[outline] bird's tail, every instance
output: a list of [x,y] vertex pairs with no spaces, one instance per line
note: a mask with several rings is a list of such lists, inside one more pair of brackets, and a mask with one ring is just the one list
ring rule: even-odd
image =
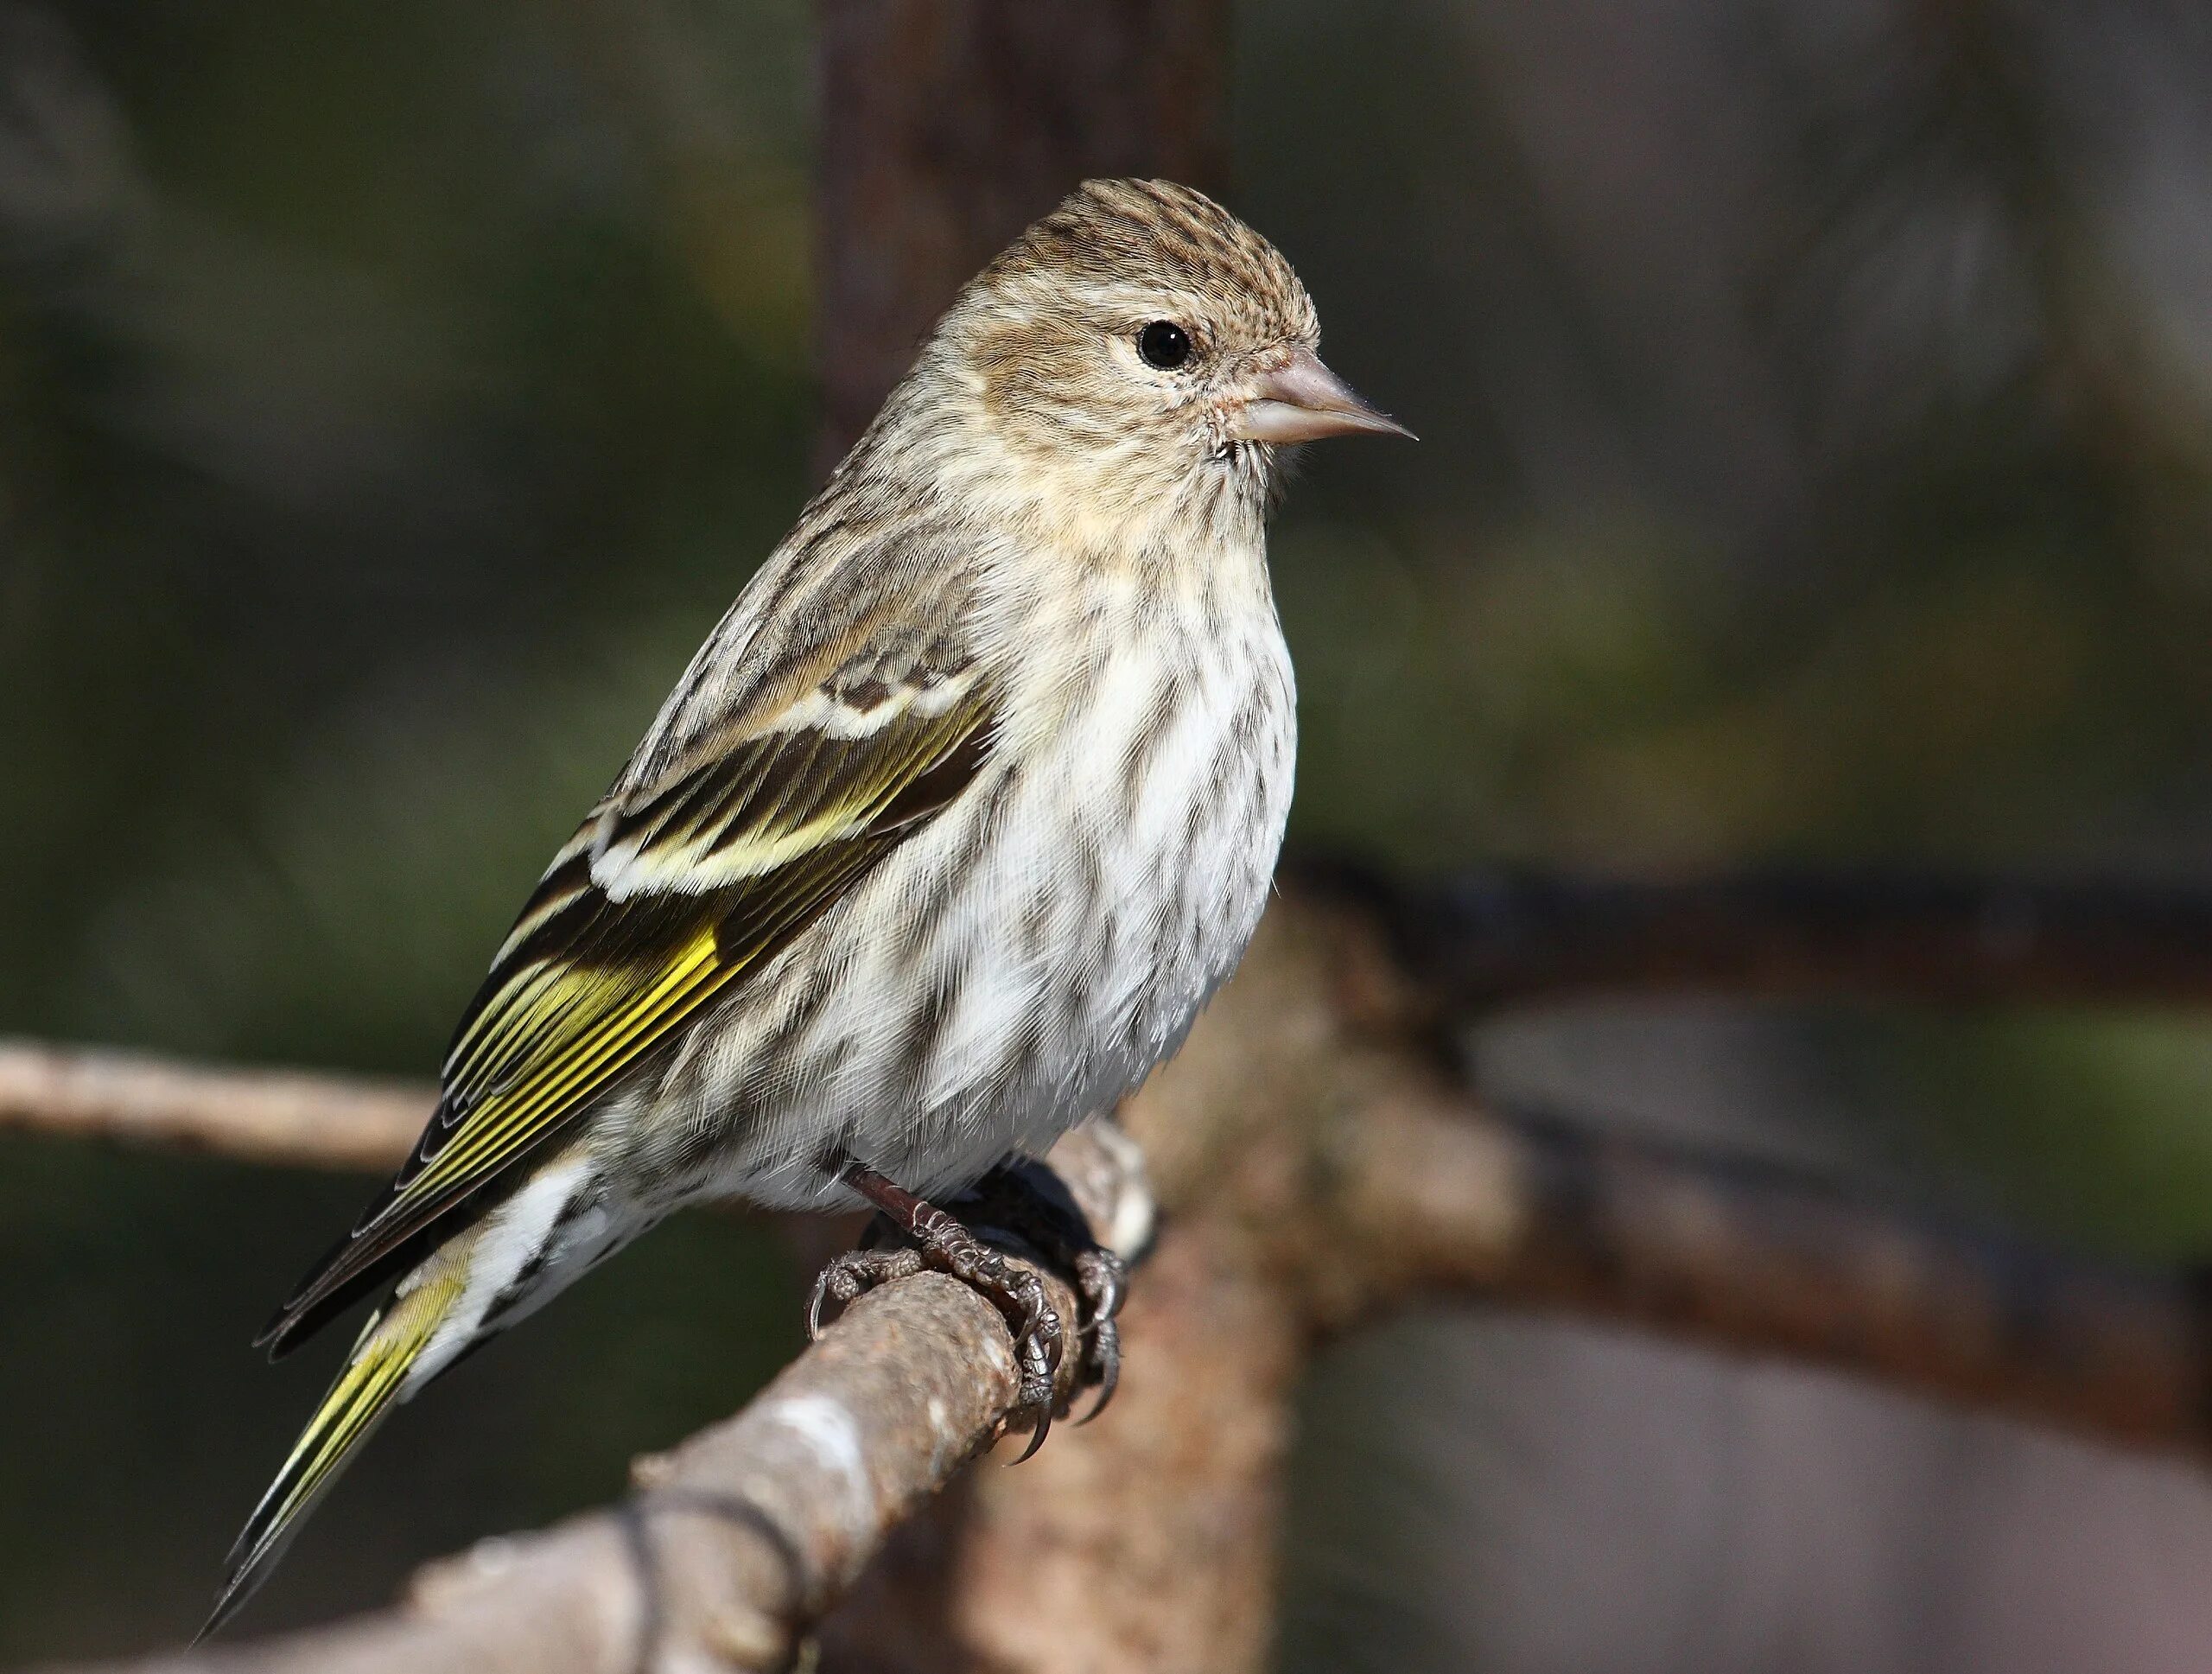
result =
[[253,1512],[226,1559],[225,1579],[200,1639],[215,1631],[246,1602],[311,1510],[397,1400],[411,1391],[409,1375],[430,1344],[464,1288],[467,1263],[449,1247],[426,1263],[386,1308],[369,1320],[338,1377]]

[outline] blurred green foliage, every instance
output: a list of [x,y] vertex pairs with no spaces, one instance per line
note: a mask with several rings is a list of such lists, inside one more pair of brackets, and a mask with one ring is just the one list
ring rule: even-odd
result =
[[[1491,858],[1657,869],[1799,856],[2111,868],[2201,877],[2212,799],[2209,395],[2174,255],[2092,189],[2152,164],[2063,124],[2068,168],[2011,169],[2063,80],[2027,79],[1995,122],[1978,48],[1900,45],[1850,7],[1718,6],[1548,35],[1505,6],[1254,0],[1239,12],[1236,205],[1293,255],[1321,302],[1333,362],[1428,437],[1416,450],[1347,448],[1297,487],[1275,547],[1305,729],[1295,838],[1428,868]],[[226,1056],[423,1073],[520,895],[808,489],[807,126],[806,16],[797,0],[101,5],[0,6],[0,1028]],[[171,1640],[198,1617],[219,1554],[338,1350],[270,1372],[244,1348],[262,1314],[354,1206],[364,1183],[8,1140],[0,1146],[1,1659]],[[702,1215],[667,1229],[393,1423],[256,1610],[266,1627],[372,1601],[423,1556],[611,1493],[624,1461],[723,1411],[797,1344],[791,1278],[754,1229]],[[2212,1230],[2212,1038],[2193,1026],[2066,1016],[1961,1025],[1858,1020],[1804,1033],[1803,1048],[1883,1112],[1864,1142],[2001,1211],[2100,1244],[2172,1255]]]

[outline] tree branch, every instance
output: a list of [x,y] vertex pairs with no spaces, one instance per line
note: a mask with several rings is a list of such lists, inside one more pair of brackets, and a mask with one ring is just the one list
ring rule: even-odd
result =
[[1421,1291],[1471,1292],[1501,1303],[1611,1320],[1744,1353],[1800,1359],[1853,1372],[1912,1394],[2015,1413],[2120,1445],[2202,1456],[2212,1441],[2212,1296],[2193,1274],[2130,1270],[1873,1203],[1778,1168],[1497,1112],[1471,1098],[1421,1046],[1423,996],[1405,986],[1364,913],[1287,904],[1270,918],[1250,967],[1128,1115],[1167,1213],[1216,1193],[1236,1193],[1268,1263],[1284,1270],[1315,1329],[1328,1332]]
[[1949,876],[1911,872],[1779,870],[1668,882],[1499,871],[1465,874],[1432,888],[1398,888],[1355,868],[1316,869],[1321,885],[1368,901],[1389,924],[1399,952],[1446,1008],[1476,1009],[1603,992],[1703,991],[1758,998],[1837,997],[1960,1005],[2065,1002],[2201,1005],[2212,1000],[2212,891],[2145,884]]
[[[814,1623],[842,1596],[889,1534],[998,1437],[1018,1384],[1008,1330],[996,1309],[967,1285],[927,1272],[864,1295],[738,1416],[632,1467],[634,1493],[620,1505],[580,1517],[543,1534],[494,1541],[422,1572],[401,1606],[322,1630],[238,1646],[220,1645],[115,1666],[149,1674],[632,1674],[641,1671],[788,1669]],[[1127,1219],[1119,1194],[1145,1190],[1127,1145],[1084,1129],[1064,1140],[1059,1169],[1096,1224]],[[1077,1318],[1070,1290],[1048,1274],[1047,1290],[1064,1319]],[[1063,1397],[1075,1369],[1071,1355],[1061,1367]]]
[[2212,1297],[2196,1276],[2103,1265],[1911,1213],[1885,1211],[1789,1173],[1538,1122],[1495,1118],[1452,1104],[1366,1111],[1336,1171],[1338,1211],[1382,1294],[1471,1293],[1511,1305],[1611,1320],[1729,1352],[1827,1365],[1910,1393],[2018,1416],[2108,1443],[2204,1458],[2212,1448]]
[[[1022,1471],[979,1473],[912,1530],[825,1632],[829,1668],[1063,1667],[1077,1645],[1097,1668],[1200,1666],[1230,1674],[1265,1665],[1274,1512],[1297,1370],[1311,1341],[1420,1294],[1453,1294],[1624,1323],[1729,1350],[1833,1365],[1907,1392],[2018,1415],[2116,1444],[2202,1459],[2212,1420],[2212,1334],[2202,1291],[2185,1276],[2126,1272],[1887,1210],[1768,1170],[1496,1115],[1469,1098],[1430,1048],[1431,1000],[1393,958],[1371,914],[1294,894],[1277,903],[1243,968],[1174,1060],[1124,1111],[1168,1226],[1126,1315],[1129,1378],[1105,1423],[1062,1432]],[[736,1419],[685,1445],[632,1502],[443,1570],[403,1610],[295,1641],[150,1664],[158,1670],[489,1671],[776,1666],[905,1518],[944,1485],[1001,1422],[1012,1391],[1009,1352],[997,1315],[957,1286],[918,1280],[870,1297]],[[240,1150],[283,1155],[276,1135],[306,1136],[307,1161],[391,1160],[370,1139],[330,1144],[321,1111],[385,1109],[391,1133],[412,1136],[416,1098],[377,1089],[354,1107],[322,1078],[245,1078],[135,1062],[128,1073],[22,1080],[5,1108],[69,1113],[48,1129],[228,1143],[214,1113],[238,1087],[267,1099]],[[1054,1157],[1099,1226],[1143,1226],[1109,1200],[1136,1177],[1127,1158],[1087,1131]],[[123,1093],[143,1086],[161,1094],[146,1121]],[[75,1089],[42,1104],[21,1087]]]
[[[1956,1004],[2076,1002],[2194,1005],[2212,1002],[2212,892],[2126,883],[2029,882],[1870,872],[1764,872],[1673,882],[1508,872],[1467,874],[1434,888],[1402,888],[1350,866],[1306,866],[1299,873],[1306,893],[1373,913],[1430,1011],[1441,1014],[1599,994],[1706,991],[1762,999],[1820,996]],[[417,1136],[435,1098],[429,1087],[310,1073],[211,1068],[119,1051],[0,1040],[0,1132],[11,1129],[208,1150],[281,1164],[373,1171],[395,1166]]]
[[218,1645],[125,1666],[158,1674],[624,1674],[651,1669],[781,1669],[790,1665],[800,1633],[842,1594],[889,1530],[937,1490],[991,1436],[1015,1391],[1015,1372],[1004,1325],[975,1291],[927,1273],[866,1296],[740,1415],[640,1471],[640,1491],[620,1506],[576,1518],[545,1534],[493,1543],[424,1573],[403,1607],[324,1630],[241,1647]]
[[0,1132],[17,1130],[216,1153],[253,1162],[346,1170],[383,1171],[397,1166],[423,1130],[436,1097],[429,1087],[334,1074],[206,1066],[111,1049],[60,1047],[31,1041],[0,1040]]

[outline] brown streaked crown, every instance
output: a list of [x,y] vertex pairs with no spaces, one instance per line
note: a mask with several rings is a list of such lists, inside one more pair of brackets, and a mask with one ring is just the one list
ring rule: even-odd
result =
[[1050,214],[1035,223],[979,276],[976,285],[1019,294],[1042,282],[1109,294],[1147,285],[1201,302],[1221,316],[1217,321],[1256,341],[1319,338],[1314,307],[1288,261],[1267,240],[1208,196],[1171,181],[1125,179],[1086,181]]

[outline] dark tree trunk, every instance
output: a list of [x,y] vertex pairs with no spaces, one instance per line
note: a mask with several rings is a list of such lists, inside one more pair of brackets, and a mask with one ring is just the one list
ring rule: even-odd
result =
[[981,264],[1084,177],[1159,175],[1205,188],[1219,184],[1225,169],[1228,8],[1224,0],[822,0],[819,17],[819,352],[824,400],[823,449],[832,462],[866,424],[932,321]]
[[[957,289],[1017,233],[1086,177],[1140,175],[1217,188],[1226,172],[1227,0],[821,0],[819,20],[818,352],[823,404],[819,463],[825,472],[859,435]],[[986,1636],[997,1659],[1030,1634],[1086,1671],[1098,1667],[1120,1637],[1107,1623],[1050,1620],[1061,1613],[1027,1592],[1064,1593],[1094,1570],[1095,1522],[1127,1508],[1044,1480],[1081,1468],[1091,1450],[1077,1448],[1029,1466],[1028,1496],[957,1490],[907,1528],[823,1634],[823,1666],[851,1674],[944,1674],[976,1666]],[[1232,1621],[1197,1632],[1179,1619],[1168,1633],[1187,1652],[1192,1637],[1243,1662],[1263,1639],[1262,1537],[1243,1541],[1243,1566],[1224,1583],[1197,1588],[1201,1614],[1219,1614],[1233,1594]],[[1067,1561],[1032,1572],[1006,1561],[1034,1537],[1056,1541]],[[1238,1470],[1228,1497],[1241,1505],[1270,1471]],[[1084,1538],[1055,1525],[1052,1487]],[[1134,1603],[1109,1588],[1092,1603],[1107,1613]],[[1141,1400],[1126,1400],[1115,1416],[1134,1432]],[[1135,1342],[1154,1347],[1140,1309]],[[976,1617],[990,1619],[995,1635],[977,1634]]]

